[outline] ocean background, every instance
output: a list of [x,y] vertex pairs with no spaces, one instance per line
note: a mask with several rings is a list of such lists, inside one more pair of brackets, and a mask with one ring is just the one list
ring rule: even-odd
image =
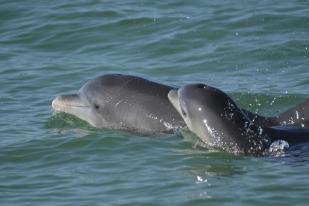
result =
[[264,205],[309,205],[309,144],[298,145],[284,155],[264,157],[238,156],[226,153],[195,149],[188,133],[179,133],[165,137],[142,137],[118,131],[94,129],[85,122],[68,115],[54,115],[51,109],[51,101],[56,95],[75,92],[89,79],[101,74],[114,73],[137,75],[155,81],[174,86],[200,82],[217,87],[231,95],[241,106],[264,115],[274,115],[291,107],[308,98],[309,90],[309,0],[272,1],[262,0],[210,1],[206,0],[186,1],[175,0],[157,1],[135,0],[118,1],[110,0],[56,0],[52,1],[36,0],[0,0],[0,205],[147,205]]

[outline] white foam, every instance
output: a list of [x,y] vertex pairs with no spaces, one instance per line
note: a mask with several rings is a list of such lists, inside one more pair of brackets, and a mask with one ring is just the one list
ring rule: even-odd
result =
[[288,150],[289,146],[288,142],[283,140],[277,140],[273,142],[272,142],[269,148],[269,152],[276,155],[279,155],[286,152]]

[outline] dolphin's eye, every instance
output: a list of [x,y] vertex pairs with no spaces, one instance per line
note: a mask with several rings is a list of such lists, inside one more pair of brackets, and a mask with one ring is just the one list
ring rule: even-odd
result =
[[183,116],[186,117],[187,115],[187,113],[182,109],[181,111]]
[[100,107],[98,104],[94,104],[94,108],[97,109],[101,108]]

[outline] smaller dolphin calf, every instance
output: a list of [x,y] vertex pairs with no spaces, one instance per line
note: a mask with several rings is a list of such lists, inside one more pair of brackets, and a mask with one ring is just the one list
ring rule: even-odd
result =
[[[233,100],[229,96],[219,89],[203,84],[191,84],[183,86],[179,89],[174,89],[169,92],[168,97],[170,101],[177,110],[184,120],[189,129],[198,136],[203,143],[209,147],[212,148],[234,153],[257,154],[262,154],[268,149],[271,143],[277,140],[283,140],[294,143],[309,141],[309,129],[303,127],[308,124],[308,119],[304,119],[308,116],[308,101],[286,112],[275,117],[267,118],[253,114],[245,110],[239,108]],[[293,125],[285,125],[289,120],[293,120]],[[296,112],[298,117],[294,117]]]

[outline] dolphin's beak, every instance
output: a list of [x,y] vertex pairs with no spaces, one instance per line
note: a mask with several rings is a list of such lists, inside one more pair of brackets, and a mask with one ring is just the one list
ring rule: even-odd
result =
[[178,89],[173,89],[171,90],[170,90],[168,94],[168,98],[169,100],[177,111],[181,114],[181,109],[179,101],[178,93]]
[[64,112],[72,114],[75,114],[74,110],[75,111],[85,108],[89,108],[89,106],[84,103],[78,94],[72,94],[68,95],[61,95],[56,97],[52,102],[52,107],[55,112]]
[[52,102],[52,107],[55,112],[62,112],[70,114],[75,116],[87,122],[91,125],[96,127],[95,118],[93,114],[91,112],[91,108],[87,100],[81,98],[79,94],[71,94],[69,95],[61,95],[56,97]]

